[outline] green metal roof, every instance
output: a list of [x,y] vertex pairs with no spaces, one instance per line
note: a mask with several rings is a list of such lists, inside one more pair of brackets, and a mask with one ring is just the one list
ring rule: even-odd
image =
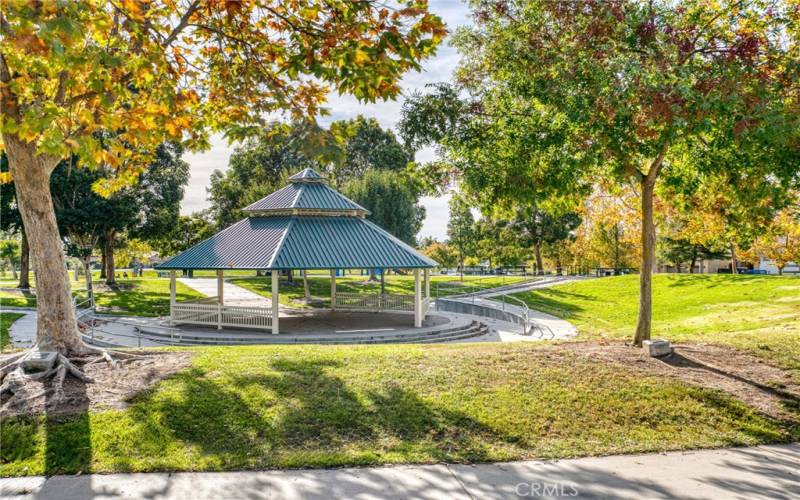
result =
[[363,217],[369,212],[325,184],[323,178],[310,168],[291,177],[292,183],[246,208],[250,216],[159,265],[158,269],[328,269],[351,268],[433,268],[438,264]]
[[307,168],[289,177],[290,182],[320,182],[324,180],[324,177],[311,168]]
[[292,183],[243,209],[246,212],[281,212],[290,210],[315,212],[322,211],[353,211],[358,213],[353,215],[368,215],[369,211],[323,183],[317,182],[301,182],[299,183]]
[[369,221],[359,217],[344,217],[274,216],[270,217],[248,217],[159,265],[157,269],[329,269],[352,268],[433,268],[438,264]]

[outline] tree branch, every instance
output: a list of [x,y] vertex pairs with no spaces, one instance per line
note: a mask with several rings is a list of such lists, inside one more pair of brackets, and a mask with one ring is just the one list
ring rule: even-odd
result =
[[10,82],[12,78],[4,56],[0,51],[0,82],[6,83]]
[[164,42],[162,47],[165,49],[169,47],[183,30],[188,26],[190,17],[198,9],[200,4],[199,0],[194,0],[187,9],[187,10],[181,18],[178,24],[167,37]]
[[66,92],[66,85],[68,74],[66,70],[62,70],[59,74],[57,91],[54,99],[56,104],[62,105],[64,101]]

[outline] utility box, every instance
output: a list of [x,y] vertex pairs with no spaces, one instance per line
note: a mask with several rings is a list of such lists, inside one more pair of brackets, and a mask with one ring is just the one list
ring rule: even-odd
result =
[[655,339],[653,340],[647,340],[643,341],[643,349],[645,349],[651,357],[660,357],[668,355],[672,353],[672,348],[670,342],[666,340],[662,339]]

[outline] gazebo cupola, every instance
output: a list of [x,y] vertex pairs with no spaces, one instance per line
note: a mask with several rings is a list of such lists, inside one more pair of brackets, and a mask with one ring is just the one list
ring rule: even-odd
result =
[[[243,317],[225,316],[225,311],[235,313],[234,306],[225,306],[222,299],[224,269],[243,269],[272,271],[326,269],[331,270],[331,309],[387,310],[414,310],[416,326],[420,327],[429,307],[429,269],[436,266],[435,262],[368,220],[369,211],[330,187],[322,176],[309,167],[289,178],[290,184],[244,208],[247,217],[161,264],[158,268],[171,270],[171,317],[174,323],[213,324],[208,318],[193,321],[190,313],[183,314],[181,307],[196,305],[175,302],[174,270],[215,269],[218,277],[217,326],[241,326],[264,327],[266,322],[273,333],[278,333],[278,301],[274,300],[267,320],[253,319],[250,325]],[[412,269],[415,277],[415,296],[401,296],[350,294],[336,294],[336,269]],[[272,297],[278,297],[279,272],[272,274]],[[421,293],[420,270],[424,270],[425,298]],[[264,315],[264,310],[251,313],[240,311],[245,314]]]

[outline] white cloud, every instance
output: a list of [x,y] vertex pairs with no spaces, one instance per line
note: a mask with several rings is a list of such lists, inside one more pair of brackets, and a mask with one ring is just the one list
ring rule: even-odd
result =
[[[186,214],[209,207],[206,188],[210,185],[210,175],[216,169],[224,171],[235,145],[228,145],[227,141],[220,136],[214,136],[211,141],[211,149],[204,152],[187,154],[183,157],[190,165],[191,178],[181,208],[181,213]],[[330,112],[329,116],[323,117],[318,121],[325,126],[336,120],[353,118],[360,114],[377,119],[381,126],[394,129],[399,120],[403,99],[402,95],[398,100],[371,104],[360,103],[353,96],[332,94],[326,106]],[[409,73],[402,80],[403,93],[407,95],[416,90],[422,90],[427,84],[448,81],[458,62],[458,54],[454,48],[445,43],[439,49],[436,55],[424,63],[422,71]],[[431,236],[444,240],[446,233],[446,226],[449,215],[447,204],[449,196],[435,198],[431,197],[423,197],[420,202],[426,207],[426,217],[419,237]],[[442,17],[451,32],[459,26],[468,24],[468,7],[460,0],[431,0],[429,9]],[[417,153],[417,160],[428,161],[436,157],[433,148],[426,148]]]

